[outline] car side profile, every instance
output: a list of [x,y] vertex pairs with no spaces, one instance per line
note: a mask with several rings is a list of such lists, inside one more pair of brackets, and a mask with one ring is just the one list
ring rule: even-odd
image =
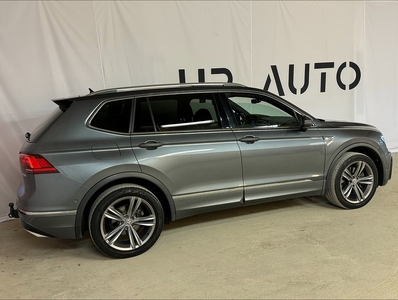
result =
[[87,229],[97,248],[105,254],[117,258],[131,257],[144,253],[157,241],[165,223],[193,215],[212,211],[304,196],[325,195],[332,204],[347,209],[355,209],[366,205],[375,194],[377,187],[387,184],[392,174],[392,158],[381,132],[372,126],[358,123],[330,121],[318,119],[278,96],[262,90],[231,83],[198,83],[117,88],[98,91],[81,97],[53,100],[58,107],[32,134],[28,133],[19,155],[23,180],[17,191],[16,210],[10,203],[10,216],[19,217],[23,227],[34,235],[72,239],[81,238]]

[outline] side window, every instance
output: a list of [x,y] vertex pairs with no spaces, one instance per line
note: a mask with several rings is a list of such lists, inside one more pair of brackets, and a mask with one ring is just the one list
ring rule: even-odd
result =
[[221,128],[220,120],[218,116],[215,102],[212,94],[187,94],[183,95],[174,95],[160,96],[138,99],[136,101],[136,111],[134,128],[134,132],[170,131],[214,129]]
[[228,95],[228,102],[229,102],[235,117],[237,125],[242,128],[261,127],[266,128],[289,127],[299,126],[298,122],[294,115],[294,112],[288,108],[279,107],[272,103],[273,101],[264,97],[254,96]]
[[155,129],[150,110],[147,98],[138,98],[140,99],[136,99],[135,109],[134,126],[134,132],[151,132],[155,131]]
[[92,119],[89,126],[104,130],[109,131],[121,133],[128,133],[130,129],[130,125],[131,107],[132,100],[128,99],[129,100],[124,100],[110,101],[104,104],[98,111]]

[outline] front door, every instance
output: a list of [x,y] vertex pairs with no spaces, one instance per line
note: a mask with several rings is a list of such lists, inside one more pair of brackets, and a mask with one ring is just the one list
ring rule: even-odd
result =
[[286,198],[292,196],[320,194],[323,186],[325,146],[323,138],[319,134],[317,128],[311,128],[304,132],[300,130],[300,123],[297,116],[297,112],[273,99],[261,95],[229,94],[228,101],[236,121],[236,126],[234,130],[241,151],[245,194],[245,201],[249,202],[262,201],[270,199]]

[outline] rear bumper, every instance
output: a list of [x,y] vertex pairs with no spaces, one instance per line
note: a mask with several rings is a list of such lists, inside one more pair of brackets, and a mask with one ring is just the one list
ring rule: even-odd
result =
[[37,236],[54,237],[68,239],[76,239],[75,231],[75,227],[76,211],[69,211],[47,212],[29,212],[18,209],[18,212],[21,223],[24,228],[31,233]]

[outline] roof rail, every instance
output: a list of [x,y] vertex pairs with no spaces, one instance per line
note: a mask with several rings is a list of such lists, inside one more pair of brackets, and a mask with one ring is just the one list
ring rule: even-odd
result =
[[235,83],[222,83],[216,82],[218,83],[188,83],[166,84],[150,85],[136,86],[124,87],[114,88],[110,88],[96,91],[92,92],[89,93],[88,96],[93,95],[97,95],[109,93],[126,92],[133,91],[137,91],[150,89],[161,88],[174,88],[185,87],[208,86],[239,86],[244,87],[244,85]]

